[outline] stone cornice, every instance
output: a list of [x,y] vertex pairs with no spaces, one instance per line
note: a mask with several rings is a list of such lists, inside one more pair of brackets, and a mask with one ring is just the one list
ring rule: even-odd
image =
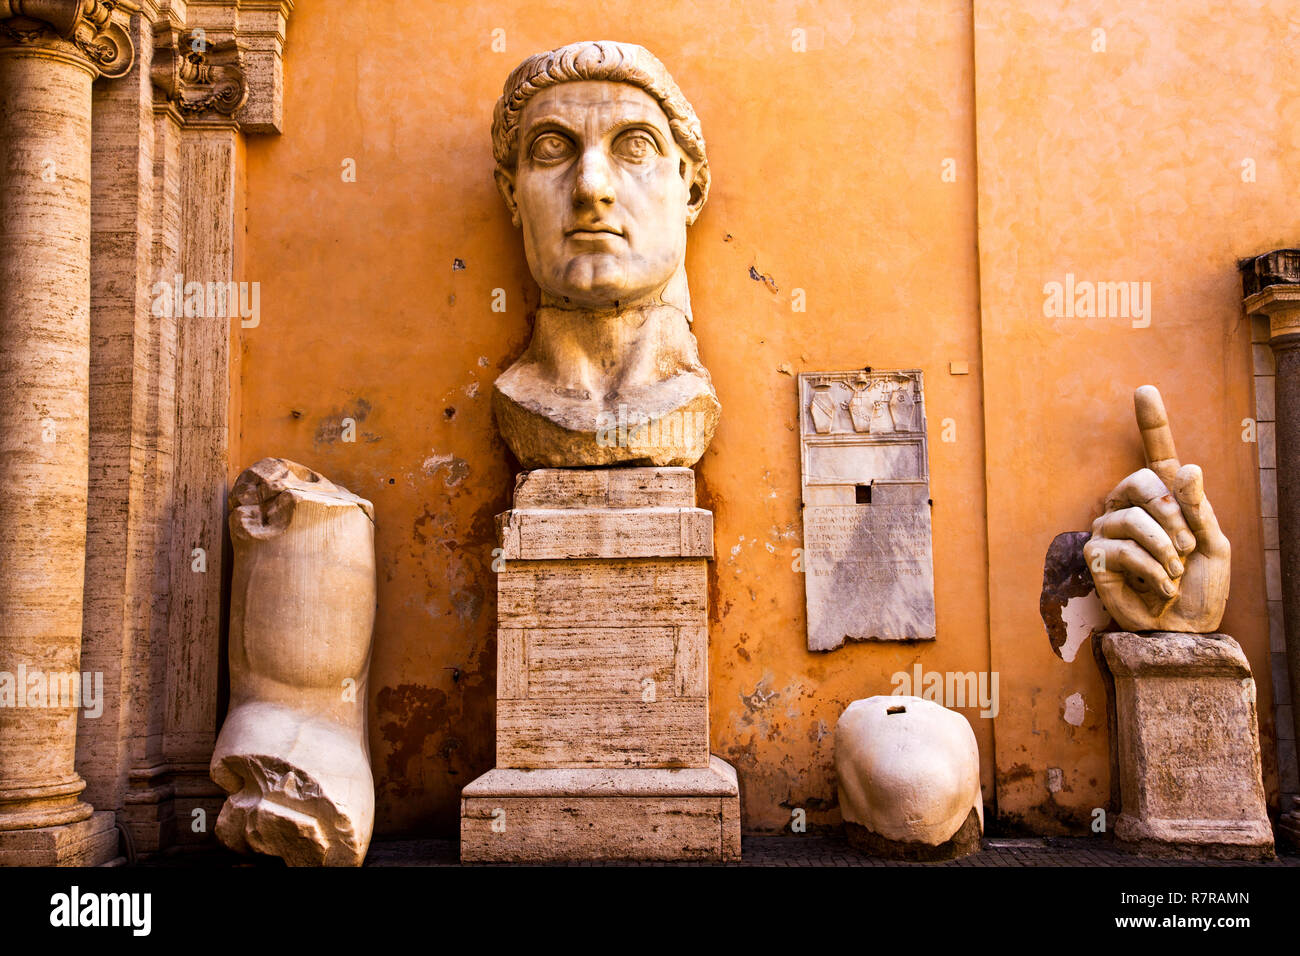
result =
[[1293,345],[1300,336],[1300,285],[1273,284],[1246,298],[1244,304],[1248,315],[1261,315],[1269,317],[1270,342],[1276,344],[1284,341]]
[[112,16],[119,0],[0,0],[0,52],[18,52],[30,55],[46,55],[68,60],[98,76],[113,78],[123,76],[132,68],[135,52],[129,34]]
[[1278,249],[1262,255],[1241,260],[1238,264],[1243,283],[1244,306],[1247,314],[1267,316],[1270,324],[1270,342],[1276,346],[1283,345],[1293,348],[1300,337],[1300,249]]
[[[139,14],[146,22],[151,24],[169,17],[181,28],[184,23],[184,0],[117,0],[116,13],[128,18],[133,15]],[[178,2],[181,6],[178,12],[177,8]]]
[[1249,298],[1270,286],[1281,285],[1300,285],[1300,249],[1283,248],[1274,250],[1264,254],[1240,260],[1238,266],[1243,281],[1243,296]]

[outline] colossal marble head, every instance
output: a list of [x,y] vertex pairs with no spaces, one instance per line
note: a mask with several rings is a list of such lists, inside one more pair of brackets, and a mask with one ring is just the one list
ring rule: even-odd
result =
[[605,309],[633,306],[680,291],[668,285],[677,278],[683,291],[687,226],[695,221],[707,197],[709,181],[704,142],[696,114],[662,64],[642,47],[605,41],[579,43],[527,58],[510,76],[494,113],[493,136],[497,183],[516,226],[522,226],[527,262],[549,304]]
[[581,467],[617,464],[690,465],[702,455],[716,425],[719,406],[689,327],[691,309],[685,271],[686,228],[696,220],[708,195],[709,173],[703,137],[693,109],[659,60],[638,45],[598,41],[578,43],[529,57],[512,72],[496,106],[492,129],[497,183],[515,225],[521,228],[526,260],[543,296],[527,352],[497,380],[493,403],[503,434],[523,466]]

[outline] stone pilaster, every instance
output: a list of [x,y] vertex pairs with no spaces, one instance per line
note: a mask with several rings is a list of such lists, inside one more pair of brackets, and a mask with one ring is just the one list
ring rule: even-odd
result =
[[[221,719],[220,698],[225,673],[221,642],[227,615],[222,583],[229,558],[225,526],[231,442],[229,403],[231,392],[231,327],[240,328],[238,292],[233,296],[234,317],[208,308],[193,316],[189,309],[177,320],[175,463],[170,557],[171,611],[167,649],[163,748],[174,790],[179,842],[207,841],[225,796],[208,775],[208,769]],[[181,273],[187,290],[207,289],[237,280],[235,263],[238,130],[233,121],[216,118],[184,126],[180,140]],[[195,829],[196,809],[207,828]]]
[[149,354],[159,326],[150,313],[150,221],[152,214],[152,87],[149,77],[151,34],[143,17],[135,17],[126,25],[138,55],[131,72],[114,82],[94,84],[92,124],[90,430],[90,456],[82,651],[82,670],[103,675],[103,698],[96,718],[83,720],[78,729],[77,768],[87,782],[85,798],[101,809],[121,810],[126,786],[135,709],[148,700],[149,687],[141,682],[138,655],[147,648],[152,599],[153,501],[147,485],[155,467],[149,401],[158,376]]
[[0,0],[0,303],[0,389],[9,410],[0,428],[0,703],[0,864],[100,864],[117,854],[112,813],[97,813],[80,798],[85,786],[75,767],[77,722],[81,704],[81,641],[87,506],[91,216],[90,207],[92,82],[99,76],[118,77],[129,70],[135,53],[128,35],[114,20],[111,0]]
[[[1280,591],[1284,644],[1281,648],[1270,645],[1271,657],[1284,657],[1286,682],[1274,681],[1278,710],[1279,765],[1285,793],[1288,771],[1294,774],[1296,743],[1300,735],[1300,643],[1300,250],[1283,248],[1241,263],[1246,314],[1267,319],[1267,341],[1272,353],[1274,372],[1273,404],[1275,421],[1276,503],[1280,557]],[[1300,810],[1293,795],[1287,798],[1293,806],[1283,806],[1278,829],[1295,845],[1300,847]]]
[[290,0],[159,0],[142,14],[148,20],[153,119],[152,140],[151,281],[170,298],[166,308],[156,299],[144,333],[137,331],[137,357],[143,360],[148,386],[136,389],[135,443],[148,446],[147,480],[138,489],[142,518],[150,517],[156,527],[151,563],[142,556],[150,535],[141,527],[139,568],[154,596],[147,636],[135,649],[137,683],[146,689],[135,704],[128,786],[121,815],[138,853],[149,854],[174,843],[209,842],[224,794],[207,773],[224,705],[225,667],[223,653],[227,597],[222,587],[231,559],[225,533],[225,491],[238,466],[238,368],[243,325],[239,284],[251,284],[239,259],[243,135],[278,131],[282,85],[281,54]]
[[[174,790],[163,753],[167,652],[170,630],[172,533],[174,509],[173,483],[175,470],[177,317],[166,310],[155,316],[151,305],[149,318],[153,332],[147,358],[151,378],[144,438],[153,459],[144,491],[150,506],[150,520],[154,529],[150,579],[140,583],[152,593],[148,634],[137,650],[137,670],[141,690],[134,709],[129,784],[119,818],[129,832],[136,854],[149,855],[174,843],[177,824],[173,804]],[[152,105],[152,198],[149,223],[151,282],[172,281],[180,271],[181,220],[180,199],[182,117],[171,101],[155,95]]]

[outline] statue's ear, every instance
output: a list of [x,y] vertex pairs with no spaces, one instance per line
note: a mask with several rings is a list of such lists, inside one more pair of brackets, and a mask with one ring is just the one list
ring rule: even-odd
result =
[[498,189],[510,213],[514,227],[520,227],[521,223],[515,192],[515,178],[513,173],[499,167],[495,171],[495,178]]
[[688,226],[693,225],[700,213],[707,198],[710,182],[709,170],[707,162],[696,165],[692,164],[685,171],[691,174],[689,197],[687,207],[686,222]]

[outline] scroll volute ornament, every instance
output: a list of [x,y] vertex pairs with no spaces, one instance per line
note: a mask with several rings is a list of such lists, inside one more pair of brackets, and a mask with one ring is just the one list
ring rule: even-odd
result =
[[118,78],[129,72],[134,61],[135,52],[129,34],[111,18],[118,0],[0,0],[0,34],[6,39],[24,45],[36,45],[54,40],[61,40],[73,44],[104,78]]
[[151,74],[152,82],[183,115],[194,116],[210,111],[230,117],[248,102],[249,91],[241,52],[235,40],[212,42],[193,32],[178,33],[164,22],[155,26],[155,51]]

